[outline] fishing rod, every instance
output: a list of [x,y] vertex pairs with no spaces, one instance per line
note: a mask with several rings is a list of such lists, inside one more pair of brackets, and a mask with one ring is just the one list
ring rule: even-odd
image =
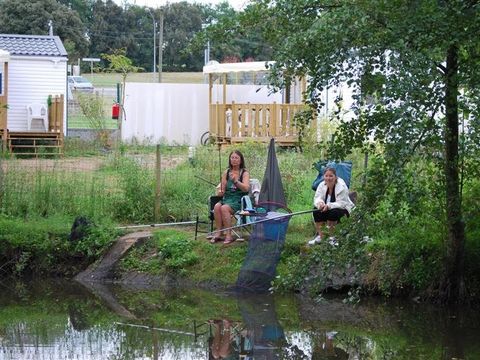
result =
[[197,175],[194,175],[194,177],[199,179],[211,185],[216,186],[218,185],[209,180]]
[[197,224],[197,221],[185,221],[183,222],[161,223],[151,224],[138,225],[134,225],[122,226],[116,227],[118,229],[130,229],[140,228],[157,227],[168,226],[187,225]]
[[114,324],[118,325],[125,326],[140,328],[151,330],[153,330],[170,333],[185,335],[189,336],[193,336],[197,336],[193,333],[177,330],[162,328],[148,326],[136,324],[118,322],[114,322]]
[[[263,219],[251,223],[245,224],[236,225],[231,227],[221,229],[220,231],[228,230],[232,230],[244,227],[258,224],[270,221],[274,221],[276,220],[303,214],[312,213],[318,209],[312,209],[310,210],[305,210],[287,214],[277,215],[273,217]],[[219,231],[220,230],[217,230],[207,233],[207,236],[215,233]],[[256,216],[255,214],[251,214],[249,215],[243,215],[246,216]]]

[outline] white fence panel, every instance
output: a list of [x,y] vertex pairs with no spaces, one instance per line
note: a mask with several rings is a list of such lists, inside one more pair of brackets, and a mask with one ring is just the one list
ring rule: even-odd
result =
[[[178,84],[156,83],[126,83],[125,112],[126,118],[122,125],[122,138],[123,142],[157,143],[195,145],[199,144],[201,135],[209,130],[208,107],[208,84]],[[249,85],[227,85],[227,103],[234,101],[238,103],[266,104],[275,102],[282,103],[282,93],[271,93],[267,86]],[[213,86],[212,101],[221,103],[223,99],[222,86]]]
[[209,125],[208,118],[208,84],[177,84],[155,83],[127,83],[125,93],[125,113],[126,117],[122,125],[122,138],[123,142],[158,143],[194,145],[199,144],[201,135],[208,130]]

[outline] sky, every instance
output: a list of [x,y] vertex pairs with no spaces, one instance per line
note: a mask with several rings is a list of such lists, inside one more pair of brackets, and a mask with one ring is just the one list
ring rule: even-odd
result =
[[[128,0],[126,1],[131,4],[135,4],[141,6],[147,6],[155,8],[166,4],[167,3],[172,3],[176,2],[185,1],[185,0]],[[248,0],[227,0],[230,5],[237,10],[241,10]],[[210,4],[215,5],[226,0],[187,0],[186,1],[190,3],[199,3]],[[124,1],[122,0],[114,0],[120,4]]]

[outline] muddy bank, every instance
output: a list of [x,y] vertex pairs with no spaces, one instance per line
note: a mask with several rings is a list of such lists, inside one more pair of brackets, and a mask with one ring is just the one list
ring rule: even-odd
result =
[[[188,288],[193,287],[215,291],[225,291],[234,286],[235,281],[229,284],[213,278],[209,278],[201,281],[195,280],[187,276],[183,276],[175,272],[163,272],[159,274],[137,271],[125,271],[120,265],[121,260],[128,255],[130,251],[143,245],[152,240],[152,230],[146,230],[128,234],[121,237],[114,243],[105,255],[82,272],[75,276],[75,280],[84,283],[104,283],[119,284],[125,287],[135,289],[156,289],[166,287],[171,287]],[[352,275],[351,271],[341,271],[339,270],[327,275],[328,280],[320,291],[333,291],[335,292],[344,291],[352,286]],[[302,288],[301,293],[308,294],[314,285],[306,278]],[[319,269],[312,269],[311,274],[314,275]],[[156,255],[149,253],[145,255],[150,258]],[[148,261],[144,257],[141,262]],[[319,291],[318,287],[314,290]],[[159,257],[158,261],[162,261]]]

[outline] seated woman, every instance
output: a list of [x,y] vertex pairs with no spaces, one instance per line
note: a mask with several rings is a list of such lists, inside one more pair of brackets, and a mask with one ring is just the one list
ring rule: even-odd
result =
[[237,358],[234,349],[234,335],[232,329],[232,325],[229,320],[223,319],[225,320],[217,320],[209,321],[213,326],[214,330],[213,333],[213,337],[209,338],[210,350],[209,354],[209,358],[218,359]]
[[[308,245],[319,244],[324,236],[323,229],[326,224],[330,234],[332,236],[336,224],[340,221],[341,217],[349,215],[354,206],[353,202],[349,199],[349,190],[343,179],[336,176],[336,170],[331,167],[327,167],[324,171],[324,180],[319,185],[316,191],[313,202],[316,209],[313,213],[317,235],[314,239],[309,241]],[[333,244],[337,243],[332,238]]]
[[250,178],[249,174],[245,167],[244,157],[240,151],[236,150],[229,155],[229,168],[224,172],[222,176],[220,189],[218,194],[224,198],[214,206],[214,217],[217,231],[214,237],[209,241],[212,243],[223,240],[223,235],[225,232],[224,244],[229,244],[234,241],[231,228],[223,231],[223,229],[232,227],[232,217],[241,207],[241,199],[244,195],[248,195]]

